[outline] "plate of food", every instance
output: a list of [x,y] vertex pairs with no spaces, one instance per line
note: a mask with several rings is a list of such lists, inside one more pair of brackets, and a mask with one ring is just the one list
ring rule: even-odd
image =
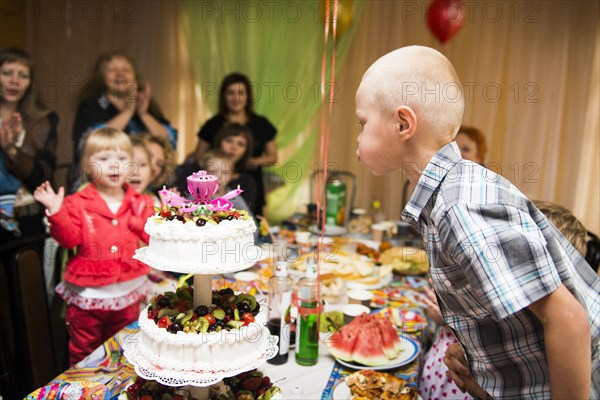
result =
[[336,359],[339,363],[349,368],[357,370],[366,370],[383,371],[397,368],[410,363],[416,359],[420,351],[420,345],[416,340],[409,336],[404,335],[401,340],[403,348],[396,358],[390,359],[387,363],[375,366],[368,366],[355,361],[347,361],[337,358]]
[[405,275],[420,275],[429,271],[429,264],[426,251],[416,247],[391,247],[381,253],[378,260],[383,265],[387,265],[391,266],[394,273]]
[[376,370],[384,370],[396,368],[407,364],[416,359],[420,351],[420,345],[415,339],[406,335],[399,336],[397,331],[390,319],[379,313],[371,314],[364,313],[354,318],[351,322],[344,326],[329,338],[326,343],[327,348],[338,362],[346,367],[357,370],[371,369]]
[[372,370],[367,370],[363,371],[358,371],[346,377],[344,382],[337,385],[333,393],[333,400],[351,400],[355,398],[377,399],[388,400],[392,399],[397,400],[411,400],[418,399],[418,392],[416,386],[399,377],[393,375]]

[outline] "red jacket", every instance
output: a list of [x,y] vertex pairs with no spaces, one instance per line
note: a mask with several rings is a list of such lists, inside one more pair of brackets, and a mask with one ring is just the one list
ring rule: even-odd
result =
[[141,240],[148,243],[148,236],[143,230],[146,219],[153,214],[153,205],[146,196],[140,195],[131,187],[125,184],[126,194],[116,215],[112,213],[98,192],[94,184],[91,184],[81,191],[66,197],[62,206],[58,212],[49,217],[51,234],[61,246],[68,248],[79,246],[77,255],[69,260],[63,279],[72,284],[86,287],[101,286],[131,280],[148,273],[149,269],[146,265],[132,258]]

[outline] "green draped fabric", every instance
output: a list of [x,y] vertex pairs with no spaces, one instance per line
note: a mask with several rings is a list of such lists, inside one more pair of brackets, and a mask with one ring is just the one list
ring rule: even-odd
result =
[[[181,20],[201,101],[215,114],[217,109],[219,84],[224,76],[232,72],[241,72],[249,77],[253,85],[256,112],[267,117],[278,129],[276,140],[279,150],[279,163],[272,170],[283,177],[286,183],[268,195],[268,215],[270,220],[276,222],[291,215],[305,200],[301,199],[298,192],[309,176],[315,148],[319,137],[319,128],[312,122],[324,103],[320,92],[322,59],[325,48],[323,4],[317,1],[192,1],[181,3]],[[336,70],[342,65],[358,22],[363,2],[342,1],[339,15],[341,28],[345,31],[338,38],[336,49]],[[329,72],[331,68],[332,41],[330,36],[326,57],[328,74],[325,82],[330,82]]]

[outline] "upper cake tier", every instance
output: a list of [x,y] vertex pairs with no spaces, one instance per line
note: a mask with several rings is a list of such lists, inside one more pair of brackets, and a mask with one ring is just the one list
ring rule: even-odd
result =
[[233,209],[229,200],[242,192],[239,188],[216,199],[210,199],[218,189],[215,177],[201,171],[188,177],[188,189],[194,196],[194,200],[188,200],[166,190],[161,191],[164,203],[161,209],[157,208],[157,212],[146,221],[145,230],[150,237],[149,246],[138,250],[135,258],[157,269],[185,273],[208,274],[234,272],[248,268],[260,259],[261,253],[259,248],[254,245],[254,235],[256,228],[254,221],[246,211]]

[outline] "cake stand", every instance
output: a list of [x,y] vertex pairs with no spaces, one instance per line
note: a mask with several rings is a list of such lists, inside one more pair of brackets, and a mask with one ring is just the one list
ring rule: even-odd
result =
[[[181,386],[186,385],[193,386],[192,395],[200,400],[209,399],[209,391],[208,387],[226,378],[257,368],[269,359],[274,357],[277,353],[278,349],[277,345],[278,337],[270,335],[267,344],[257,359],[253,361],[229,365],[226,369],[215,370],[172,371],[163,367],[151,364],[142,356],[138,348],[139,339],[137,334],[123,344],[125,356],[134,367],[137,374],[145,379],[158,381],[163,384],[170,386]],[[235,265],[222,265],[213,267],[193,265],[171,265],[167,262],[153,258],[146,247],[138,250],[133,258],[137,259],[158,270],[169,271],[194,274],[194,287],[193,304],[194,308],[200,305],[210,305],[212,301],[212,278],[214,274],[219,274],[242,271],[252,266],[260,258],[261,252],[260,248],[256,247],[256,260],[252,259]],[[267,328],[263,326],[264,332],[268,332]]]

